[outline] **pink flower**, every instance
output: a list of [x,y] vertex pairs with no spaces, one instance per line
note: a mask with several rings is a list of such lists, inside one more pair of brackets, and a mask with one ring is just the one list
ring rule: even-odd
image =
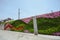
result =
[[25,23],[29,23],[31,19],[32,18],[28,18],[21,20],[25,22]]
[[30,32],[28,30],[24,30],[25,34],[26,33]]

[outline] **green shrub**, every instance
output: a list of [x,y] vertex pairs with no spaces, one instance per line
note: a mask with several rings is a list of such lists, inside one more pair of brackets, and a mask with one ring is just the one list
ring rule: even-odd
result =
[[[37,20],[38,32],[40,34],[51,34],[55,32],[60,32],[60,17],[56,17],[58,18],[37,18]],[[32,34],[34,31],[33,24],[33,20],[32,20],[27,24],[24,22],[20,20],[17,20],[10,22],[14,27],[18,28],[20,26],[24,26],[24,30],[29,30]]]
[[31,33],[34,33],[34,29],[29,29],[30,34]]
[[60,28],[59,30],[60,27],[54,27],[44,30],[39,30],[37,31],[41,34],[51,34],[56,32],[60,32]]

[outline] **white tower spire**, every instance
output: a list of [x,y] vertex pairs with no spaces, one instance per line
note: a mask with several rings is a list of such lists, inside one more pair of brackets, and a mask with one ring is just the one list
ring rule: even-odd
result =
[[18,10],[18,19],[20,19],[20,7]]

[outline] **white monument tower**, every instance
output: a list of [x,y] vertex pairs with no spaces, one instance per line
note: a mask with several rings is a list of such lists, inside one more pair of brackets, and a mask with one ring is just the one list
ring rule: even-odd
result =
[[36,16],[34,16],[33,19],[34,30],[34,34],[37,35],[38,35],[38,31],[37,24]]
[[20,7],[18,10],[18,19],[20,19]]

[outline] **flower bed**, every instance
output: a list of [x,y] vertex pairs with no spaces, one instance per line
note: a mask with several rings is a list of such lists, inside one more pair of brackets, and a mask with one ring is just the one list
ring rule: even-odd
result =
[[55,32],[57,33],[54,33],[51,35],[60,36],[60,32]]

